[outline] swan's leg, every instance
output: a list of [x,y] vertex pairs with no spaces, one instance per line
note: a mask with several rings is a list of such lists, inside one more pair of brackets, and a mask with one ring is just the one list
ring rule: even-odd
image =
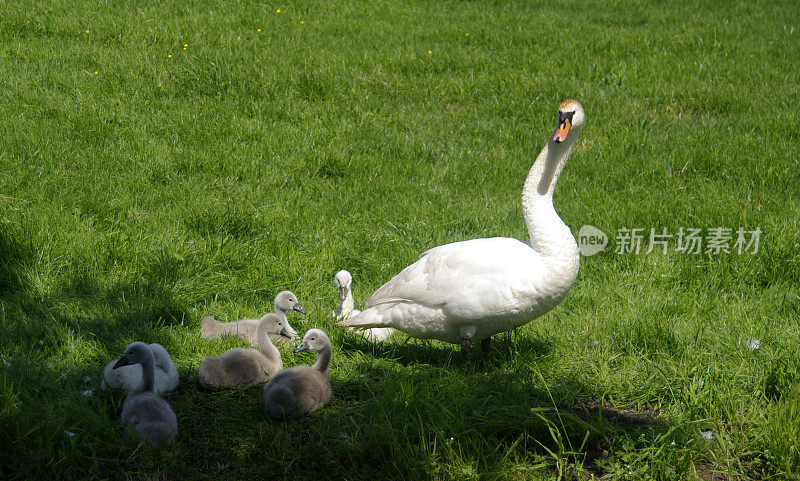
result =
[[484,353],[484,355],[488,356],[490,349],[491,342],[489,336],[481,341],[481,347]]
[[462,359],[465,361],[468,361],[470,357],[472,344],[472,340],[476,332],[477,328],[476,326],[462,326],[458,329],[460,330]]
[[470,360],[471,350],[471,340],[467,339],[462,339],[461,342],[461,349],[462,359],[465,363],[466,362]]

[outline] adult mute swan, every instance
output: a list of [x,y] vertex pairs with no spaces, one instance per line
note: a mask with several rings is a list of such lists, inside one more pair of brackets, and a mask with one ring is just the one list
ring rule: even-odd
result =
[[541,151],[529,172],[522,191],[522,207],[531,242],[499,237],[469,240],[436,247],[424,252],[416,262],[407,267],[376,291],[365,303],[366,309],[359,314],[337,322],[339,326],[358,328],[394,327],[413,337],[438,340],[461,345],[463,357],[468,359],[473,342],[482,341],[483,349],[488,349],[490,336],[522,325],[552,309],[566,296],[578,273],[579,261],[578,246],[569,229],[556,213],[553,204],[553,190],[584,123],[584,110],[577,100],[568,99],[559,104],[558,127]]
[[[334,283],[339,291],[340,305],[332,314],[336,320],[346,319],[354,316],[362,312],[354,308],[354,301],[351,288],[352,284],[352,276],[348,270],[340,270],[334,277]],[[390,328],[374,328],[370,329],[358,330],[365,338],[374,341],[382,341],[388,338],[394,333],[394,329]]]

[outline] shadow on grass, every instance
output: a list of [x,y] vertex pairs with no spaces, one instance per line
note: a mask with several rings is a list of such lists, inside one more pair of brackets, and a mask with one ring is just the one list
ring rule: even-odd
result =
[[0,453],[0,479],[65,479],[92,478],[99,472],[109,473],[121,469],[131,473],[138,468],[133,456],[119,458],[121,445],[130,453],[137,452],[138,440],[124,438],[121,426],[118,422],[123,396],[100,390],[100,378],[96,375],[84,377],[85,373],[97,371],[91,362],[75,363],[61,367],[42,362],[34,355],[28,356],[15,356],[7,358],[0,370],[0,399],[8,401],[0,411],[0,444],[5,447]]
[[516,335],[516,333],[505,333],[491,337],[491,346],[488,352],[484,352],[479,345],[474,346],[470,361],[463,361],[460,346],[432,340],[416,339],[399,332],[395,334],[391,340],[383,342],[374,342],[366,339],[358,334],[343,336],[341,348],[344,352],[353,351],[377,357],[392,359],[403,366],[422,364],[437,366],[461,366],[465,369],[491,367],[496,363],[513,358],[520,354],[527,358],[545,356],[551,352],[552,347],[550,341],[542,339]]
[[[375,342],[368,340],[357,334],[341,337],[341,350],[345,352],[354,351],[376,357],[392,359],[396,362],[405,366],[412,364],[426,364],[438,366],[448,366],[460,360],[460,355],[459,351],[446,344],[425,340],[416,339],[408,337],[404,339],[396,339],[386,342]],[[394,336],[404,336],[402,333]]]
[[[56,472],[60,477],[80,470],[81,462],[66,462],[67,459],[93,458],[83,473],[88,473],[118,456],[121,439],[115,432],[116,423],[107,421],[117,418],[121,398],[100,394],[100,371],[104,362],[96,363],[96,356],[105,357],[105,349],[120,351],[127,338],[153,339],[153,327],[180,322],[187,316],[185,306],[176,298],[170,285],[171,273],[176,267],[160,258],[153,260],[146,268],[141,280],[103,286],[87,271],[74,272],[60,280],[51,293],[42,292],[33,281],[37,264],[36,249],[20,241],[25,235],[4,224],[0,229],[0,308],[0,407],[0,444],[10,447],[0,454],[0,479],[51,477]],[[68,359],[53,354],[66,351],[77,353]]]
[[457,368],[423,365],[398,370],[387,364],[365,363],[356,367],[357,374],[345,381],[335,380],[333,386],[335,397],[324,409],[325,414],[310,417],[336,434],[326,444],[335,453],[348,453],[345,457],[336,456],[336,467],[331,467],[329,473],[363,480],[366,472],[405,479],[459,477],[469,473],[497,473],[497,478],[506,478],[509,459],[517,466],[537,466],[548,460],[552,464],[565,463],[594,474],[601,474],[595,461],[608,455],[617,439],[637,437],[644,430],[650,436],[662,434],[671,428],[652,414],[625,412],[608,406],[595,410],[590,405],[576,404],[567,393],[591,393],[592,388],[566,373],[544,382],[536,367],[527,366],[515,371],[501,370],[465,372]]
[[[539,371],[549,364],[552,347],[546,340],[509,335],[496,336],[488,360],[463,363],[457,346],[415,340],[396,343],[374,343],[349,335],[343,339],[343,351],[358,352],[395,361],[404,367],[398,370],[392,363],[376,363],[366,357],[347,381],[334,381],[335,398],[327,410],[327,422],[339,415],[356,427],[342,427],[341,438],[368,438],[362,445],[354,440],[341,448],[350,454],[353,464],[338,466],[355,478],[364,465],[372,467],[377,475],[404,473],[400,478],[458,476],[467,473],[499,473],[498,478],[506,477],[509,458],[519,465],[541,465],[544,459],[555,465],[564,464],[577,472],[601,475],[603,470],[597,462],[608,456],[621,439],[637,439],[664,435],[673,427],[650,410],[621,409],[608,405],[597,407],[575,399],[602,399],[596,387],[585,383],[577,376],[560,372],[546,379]],[[533,362],[511,370],[496,368],[515,355]],[[372,425],[402,427],[386,434]],[[465,472],[440,472],[446,466],[463,468]]]
[[33,260],[33,251],[32,247],[22,245],[15,240],[7,224],[3,224],[0,228],[0,299],[4,299],[9,298],[25,290],[28,285],[28,280],[26,272]]
[[7,230],[0,230],[0,301],[4,302],[6,319],[0,332],[3,342],[21,346],[47,343],[54,333],[63,335],[67,332],[81,336],[87,336],[104,345],[114,344],[121,332],[133,337],[148,336],[154,327],[179,323],[188,317],[188,307],[176,297],[172,285],[178,276],[178,263],[165,255],[157,256],[145,265],[141,278],[134,281],[123,280],[109,285],[102,285],[88,268],[71,270],[55,287],[52,293],[41,293],[31,280],[35,266],[35,249],[16,241],[13,234]]

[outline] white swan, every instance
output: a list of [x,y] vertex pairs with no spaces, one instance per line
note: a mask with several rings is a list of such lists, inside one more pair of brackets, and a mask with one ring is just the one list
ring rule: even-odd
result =
[[145,344],[141,342],[134,342],[127,347],[122,357],[112,367],[116,369],[133,364],[141,364],[142,372],[142,383],[130,393],[123,405],[121,419],[122,423],[131,426],[137,435],[150,441],[151,445],[158,450],[170,444],[177,434],[178,430],[176,416],[167,402],[158,396],[155,391],[155,362],[152,350]]
[[305,335],[302,342],[293,352],[299,352],[307,350],[315,350],[318,354],[317,360],[313,366],[303,365],[295,366],[279,373],[266,385],[263,391],[263,399],[266,410],[270,417],[277,419],[297,418],[316,410],[328,402],[331,396],[331,387],[328,377],[328,369],[331,361],[332,351],[330,341],[325,332],[319,329],[311,329]]
[[[170,395],[176,390],[179,383],[179,375],[175,365],[169,354],[164,347],[156,343],[147,345],[154,355],[156,393],[163,395]],[[103,370],[104,381],[101,385],[102,389],[120,389],[129,392],[139,387],[142,381],[142,367],[138,363],[114,368],[118,360],[115,359],[108,363]]]
[[273,344],[270,339],[270,334],[277,334],[288,338],[285,326],[286,322],[273,312],[262,318],[257,329],[257,334],[260,350],[235,348],[231,349],[219,356],[212,356],[205,359],[200,365],[198,375],[199,383],[207,389],[242,388],[252,386],[266,381],[282,369],[282,362],[280,352]]
[[[340,305],[333,313],[335,319],[340,320],[347,319],[359,314],[362,311],[354,309],[354,301],[351,288],[352,282],[352,275],[346,270],[340,270],[334,277],[334,283],[339,291]],[[391,336],[394,332],[394,328],[372,328],[370,329],[364,329],[359,331],[364,337],[370,340],[382,341]]]
[[[201,336],[207,338],[213,338],[220,337],[225,334],[236,336],[253,345],[258,345],[258,340],[256,331],[261,320],[268,316],[273,315],[273,313],[267,313],[259,319],[247,318],[232,322],[222,322],[218,321],[211,316],[207,316],[202,319],[201,330]],[[283,339],[292,339],[296,337],[297,333],[290,325],[286,316],[286,311],[295,311],[305,315],[307,313],[299,303],[296,296],[290,291],[282,291],[275,297],[274,308],[274,314],[279,316],[282,320],[285,326],[288,336]],[[273,336],[272,341],[280,341],[282,336]]]
[[522,325],[552,309],[566,296],[578,273],[579,257],[576,241],[553,207],[553,189],[584,123],[584,111],[579,102],[569,99],[560,104],[557,128],[534,162],[523,187],[522,206],[530,237],[530,243],[510,238],[485,238],[453,243],[433,248],[423,253],[415,263],[407,267],[376,291],[365,303],[366,309],[356,316],[337,322],[339,326],[365,328],[394,327],[416,338],[431,338],[461,345],[464,357],[468,359],[472,342],[481,340],[483,348],[488,349],[490,336]]

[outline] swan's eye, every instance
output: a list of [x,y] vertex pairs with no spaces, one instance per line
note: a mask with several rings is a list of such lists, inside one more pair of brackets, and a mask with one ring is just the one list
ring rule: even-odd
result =
[[561,123],[565,121],[565,120],[569,120],[570,123],[572,123],[572,120],[575,113],[575,111],[567,112],[561,112],[560,110],[558,118],[559,123]]

